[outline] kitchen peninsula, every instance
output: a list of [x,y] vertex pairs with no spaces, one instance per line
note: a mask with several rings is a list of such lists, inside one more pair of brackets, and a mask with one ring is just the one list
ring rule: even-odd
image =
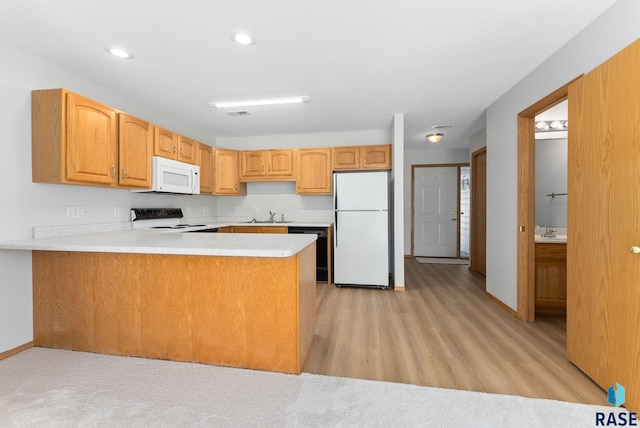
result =
[[315,235],[165,233],[149,230],[126,230],[120,231],[1,242],[1,250],[31,250],[33,255],[34,346],[183,361],[292,373],[299,373],[312,342],[315,316]]

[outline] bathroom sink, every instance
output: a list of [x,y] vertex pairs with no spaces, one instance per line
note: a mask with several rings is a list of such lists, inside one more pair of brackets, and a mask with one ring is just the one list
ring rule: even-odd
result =
[[535,235],[535,242],[548,243],[555,243],[553,242],[562,243],[566,243],[567,239],[567,235],[556,235],[552,237],[546,237],[542,235]]

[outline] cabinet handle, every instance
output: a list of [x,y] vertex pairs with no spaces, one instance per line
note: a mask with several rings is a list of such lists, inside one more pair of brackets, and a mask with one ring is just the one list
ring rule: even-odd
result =
[[264,165],[261,165],[261,172],[264,172]]
[[127,175],[126,169],[124,166],[122,169],[122,178],[125,179]]
[[629,249],[630,253],[635,254],[640,254],[640,246],[631,246]]
[[180,151],[180,155],[182,158],[183,154],[183,148],[181,148]]
[[235,190],[238,190],[238,185],[236,182],[235,186]]
[[115,165],[112,165],[111,168],[111,174],[112,178],[115,178],[116,176],[116,170]]
[[355,160],[356,166],[359,166],[359,159],[357,156]]
[[175,146],[173,148],[173,154],[176,154],[177,152],[177,150]]
[[272,170],[272,169],[271,165],[269,165],[268,170],[270,173]]

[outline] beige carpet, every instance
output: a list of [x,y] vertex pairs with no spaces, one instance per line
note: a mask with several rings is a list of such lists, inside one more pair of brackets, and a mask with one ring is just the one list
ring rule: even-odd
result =
[[594,427],[596,412],[620,411],[613,408],[503,395],[441,389],[391,383],[305,374],[299,376],[196,364],[103,355],[38,348],[32,348],[0,362],[0,427],[387,427]]
[[469,259],[463,259],[441,258],[433,258],[419,257],[415,257],[416,261],[423,264],[450,264],[469,265]]

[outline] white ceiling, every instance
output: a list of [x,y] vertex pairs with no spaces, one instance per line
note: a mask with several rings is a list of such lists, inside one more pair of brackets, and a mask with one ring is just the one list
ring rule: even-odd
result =
[[[0,38],[141,102],[220,137],[389,129],[393,113],[405,113],[406,147],[432,149],[423,139],[433,125],[453,125],[438,146],[453,148],[468,147],[468,136],[482,127],[483,110],[613,4],[616,0],[538,0],[534,2],[505,0],[111,0],[2,0],[0,7]],[[296,95],[310,95],[308,104],[247,108],[251,115],[237,118],[208,106],[210,100]],[[231,42],[229,33],[238,28],[249,30],[259,39],[255,45],[243,46]],[[124,45],[136,55],[134,60],[121,60],[106,54],[105,45]]]

